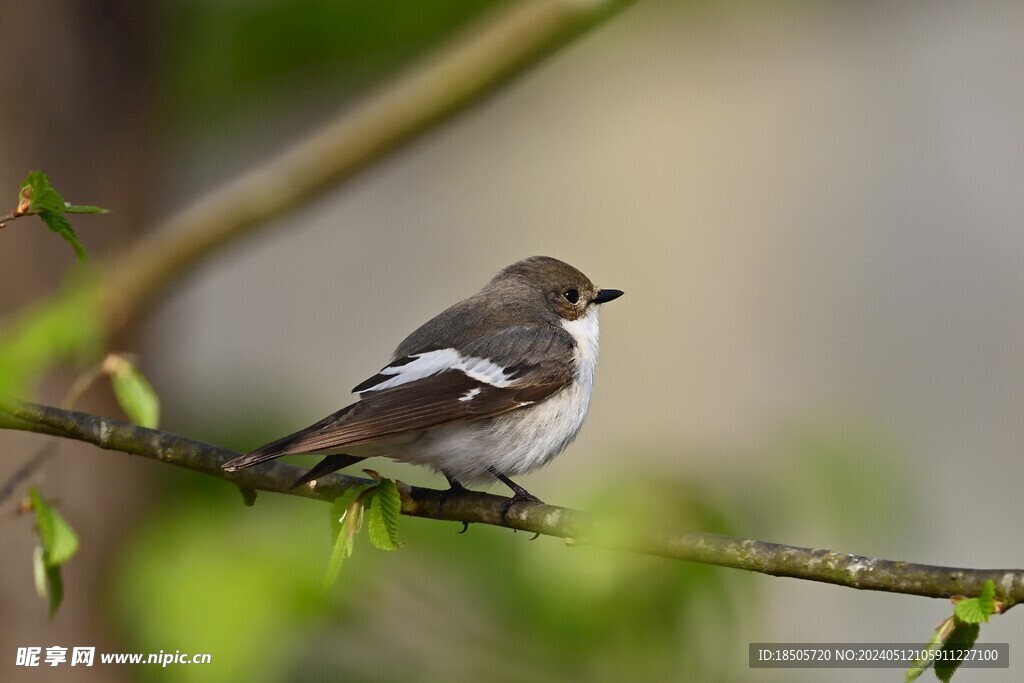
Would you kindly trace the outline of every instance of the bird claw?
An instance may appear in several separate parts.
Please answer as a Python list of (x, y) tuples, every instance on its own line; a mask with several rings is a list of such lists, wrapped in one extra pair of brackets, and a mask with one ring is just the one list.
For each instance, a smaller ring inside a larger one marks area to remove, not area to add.
[(465, 534), (469, 527), (469, 524), (471, 523), (463, 521), (462, 523), (463, 527), (462, 528), (458, 533), (461, 534)]
[(470, 491), (457, 482), (454, 482), (447, 491), (442, 491), (439, 495), (439, 503), (442, 510), (449, 499), (456, 496), (463, 495)]
[(500, 510), (501, 518), (504, 523), (508, 523), (507, 514), (511, 507), (517, 503), (523, 502), (544, 503), (540, 499), (530, 494), (524, 490), (516, 491), (512, 497), (508, 499), (501, 505)]

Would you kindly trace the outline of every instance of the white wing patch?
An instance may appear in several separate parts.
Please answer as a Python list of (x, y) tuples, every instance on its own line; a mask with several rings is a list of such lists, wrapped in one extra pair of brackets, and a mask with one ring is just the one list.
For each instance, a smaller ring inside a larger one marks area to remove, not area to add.
[[(487, 359), (469, 356), (464, 356), (454, 349), (443, 349), (410, 356), (415, 360), (399, 365), (390, 366), (381, 370), (379, 374), (389, 378), (359, 392), (360, 394), (394, 387), (450, 370), (458, 370), (470, 377), (483, 383), (500, 388), (509, 386), (511, 381), (504, 368)], [(459, 400), (471, 400), (472, 397), (464, 397)]]
[(462, 402), (470, 401), (482, 392), (480, 388), (472, 388), (466, 392), (463, 396), (459, 398), (459, 401)]

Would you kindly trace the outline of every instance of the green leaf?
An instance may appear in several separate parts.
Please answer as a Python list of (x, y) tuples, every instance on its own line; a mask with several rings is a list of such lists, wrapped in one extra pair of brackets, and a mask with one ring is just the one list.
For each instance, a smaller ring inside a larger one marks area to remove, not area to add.
[(336, 539), (341, 530), (342, 524), (342, 520), (351, 506), (364, 491), (372, 487), (372, 484), (354, 484), (345, 490), (333, 503), (330, 509), (331, 533), (332, 540)]
[(355, 536), (359, 529), (363, 512), (362, 503), (357, 493), (339, 520), (340, 529), (335, 540), (333, 549), (324, 581), (323, 591), (327, 592), (336, 581), (340, 573), (343, 563), (352, 554)]
[(960, 659), (953, 658), (960, 652), (972, 648), (980, 632), (980, 625), (975, 623), (965, 623), (955, 619), (955, 626), (943, 645), (942, 649), (943, 653), (950, 653), (944, 657), (940, 656), (935, 663), (935, 674), (943, 683), (948, 683), (961, 663)]
[(353, 548), (353, 543), (354, 535), (350, 535), (346, 533), (340, 533), (335, 541), (324, 580), (323, 590), (326, 594), (336, 581), (339, 575), (345, 559), (351, 556)]
[(976, 624), (988, 621), (988, 615), (986, 615), (980, 604), (978, 598), (963, 599), (955, 605), (955, 615), (962, 622), (970, 624)]
[(36, 487), (29, 489), (29, 499), (36, 517), (40, 543), (35, 550), (33, 560), (36, 589), (41, 597), (49, 597), (49, 616), (53, 616), (61, 603), (63, 595), (63, 586), (60, 565), (68, 561), (77, 551), (79, 544), (78, 537), (70, 526), (42, 497)]
[[(933, 633), (931, 638), (925, 648), (925, 651), (934, 651), (940, 649), (945, 641), (949, 636), (954, 626), (955, 616), (950, 616), (940, 624)], [(906, 674), (905, 679), (906, 683), (910, 683), (915, 680), (928, 668), (935, 662), (934, 658), (925, 655), (916, 660)]]
[(923, 657), (917, 660), (907, 672), (905, 680), (909, 683), (917, 678), (930, 666), (934, 664), (936, 676), (943, 681), (949, 681), (960, 664), (959, 660), (952, 659), (951, 655), (957, 651), (970, 649), (974, 645), (980, 631), (980, 623), (988, 621), (990, 616), (996, 612), (995, 586), (993, 581), (989, 580), (983, 585), (980, 596), (973, 598), (956, 599), (953, 615), (944, 620), (936, 630), (925, 649), (931, 651), (938, 650), (951, 653), (944, 657), (940, 652), (937, 657)]
[(98, 214), (107, 213), (108, 209), (90, 205), (79, 205), (65, 204), (64, 211), (66, 213), (79, 214)]
[(51, 211), (45, 210), (38, 213), (39, 218), (44, 222), (51, 231), (60, 234), (62, 238), (69, 243), (75, 251), (79, 261), (85, 261), (87, 258), (87, 253), (84, 247), (78, 239), (69, 222), (60, 215)]
[(49, 611), (48, 613), (51, 618), (55, 615), (62, 601), (63, 595), (63, 585), (60, 565), (46, 565), (46, 576), (49, 592)]
[(34, 550), (33, 557), (33, 571), (36, 590), (39, 597), (43, 599), (47, 598), (48, 593), (45, 557), (45, 551), (42, 545), (37, 545)]
[(66, 205), (62, 197), (50, 183), (45, 173), (37, 170), (29, 173), (21, 187), (20, 194), (22, 200), (27, 200), (29, 209), (23, 213), (35, 213), (48, 212), (59, 215), (65, 211)]
[(955, 604), (955, 613), (958, 619), (969, 624), (976, 624), (986, 622), (995, 611), (995, 586), (993, 581), (989, 580), (984, 584), (979, 597), (961, 600)]
[(68, 204), (50, 183), (45, 173), (37, 170), (29, 173), (22, 185), (16, 215), (37, 214), (50, 230), (59, 234), (74, 248), (79, 261), (86, 261), (87, 253), (68, 221), (62, 217), (64, 213), (103, 213), (107, 211), (98, 206)]
[(396, 485), (392, 480), (383, 479), (377, 484), (357, 484), (349, 487), (335, 500), (330, 509), (331, 531), (334, 544), (324, 583), (325, 592), (333, 585), (340, 573), (344, 560), (352, 555), (355, 536), (361, 525), (364, 508), (368, 508), (370, 535), (371, 542), (379, 549), (393, 550), (397, 548), (397, 522), (401, 504)]
[(996, 588), (994, 583), (991, 579), (986, 581), (979, 596), (979, 602), (988, 617), (995, 613), (997, 607), (995, 597)]
[(401, 511), (401, 499), (394, 481), (385, 478), (378, 483), (369, 506), (368, 515), (368, 532), (371, 543), (379, 550), (396, 550), (401, 546), (397, 538), (398, 523)]
[(151, 385), (129, 360), (117, 354), (111, 354), (104, 360), (103, 371), (110, 375), (114, 392), (120, 406), (130, 420), (143, 427), (154, 428), (158, 425), (160, 409), (159, 400)]
[(79, 539), (71, 527), (56, 510), (43, 500), (36, 487), (32, 487), (29, 492), (29, 496), (32, 507), (36, 515), (37, 526), (44, 554), (44, 558), (46, 566), (56, 566), (67, 562), (75, 553), (79, 546)]

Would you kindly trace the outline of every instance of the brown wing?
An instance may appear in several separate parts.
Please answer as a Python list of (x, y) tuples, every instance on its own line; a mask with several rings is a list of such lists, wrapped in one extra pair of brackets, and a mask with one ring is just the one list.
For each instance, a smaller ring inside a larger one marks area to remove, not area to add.
[(564, 386), (569, 378), (568, 370), (546, 364), (522, 375), (512, 386), (496, 387), (473, 378), (460, 371), (448, 371), (370, 394), (360, 401), (345, 408), (302, 430), (225, 464), (224, 469), (236, 470), (288, 454), (308, 453), (377, 441), (397, 434), (425, 429), (455, 421), (498, 415), (526, 406), (546, 398)]

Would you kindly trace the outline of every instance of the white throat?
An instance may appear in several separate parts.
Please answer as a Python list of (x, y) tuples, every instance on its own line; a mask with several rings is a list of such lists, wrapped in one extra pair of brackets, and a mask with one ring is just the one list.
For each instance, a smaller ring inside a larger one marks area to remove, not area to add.
[(561, 320), (561, 326), (570, 333), (576, 342), (574, 379), (583, 384), (588, 395), (593, 384), (599, 349), (599, 306), (593, 304), (584, 316), (575, 320)]

